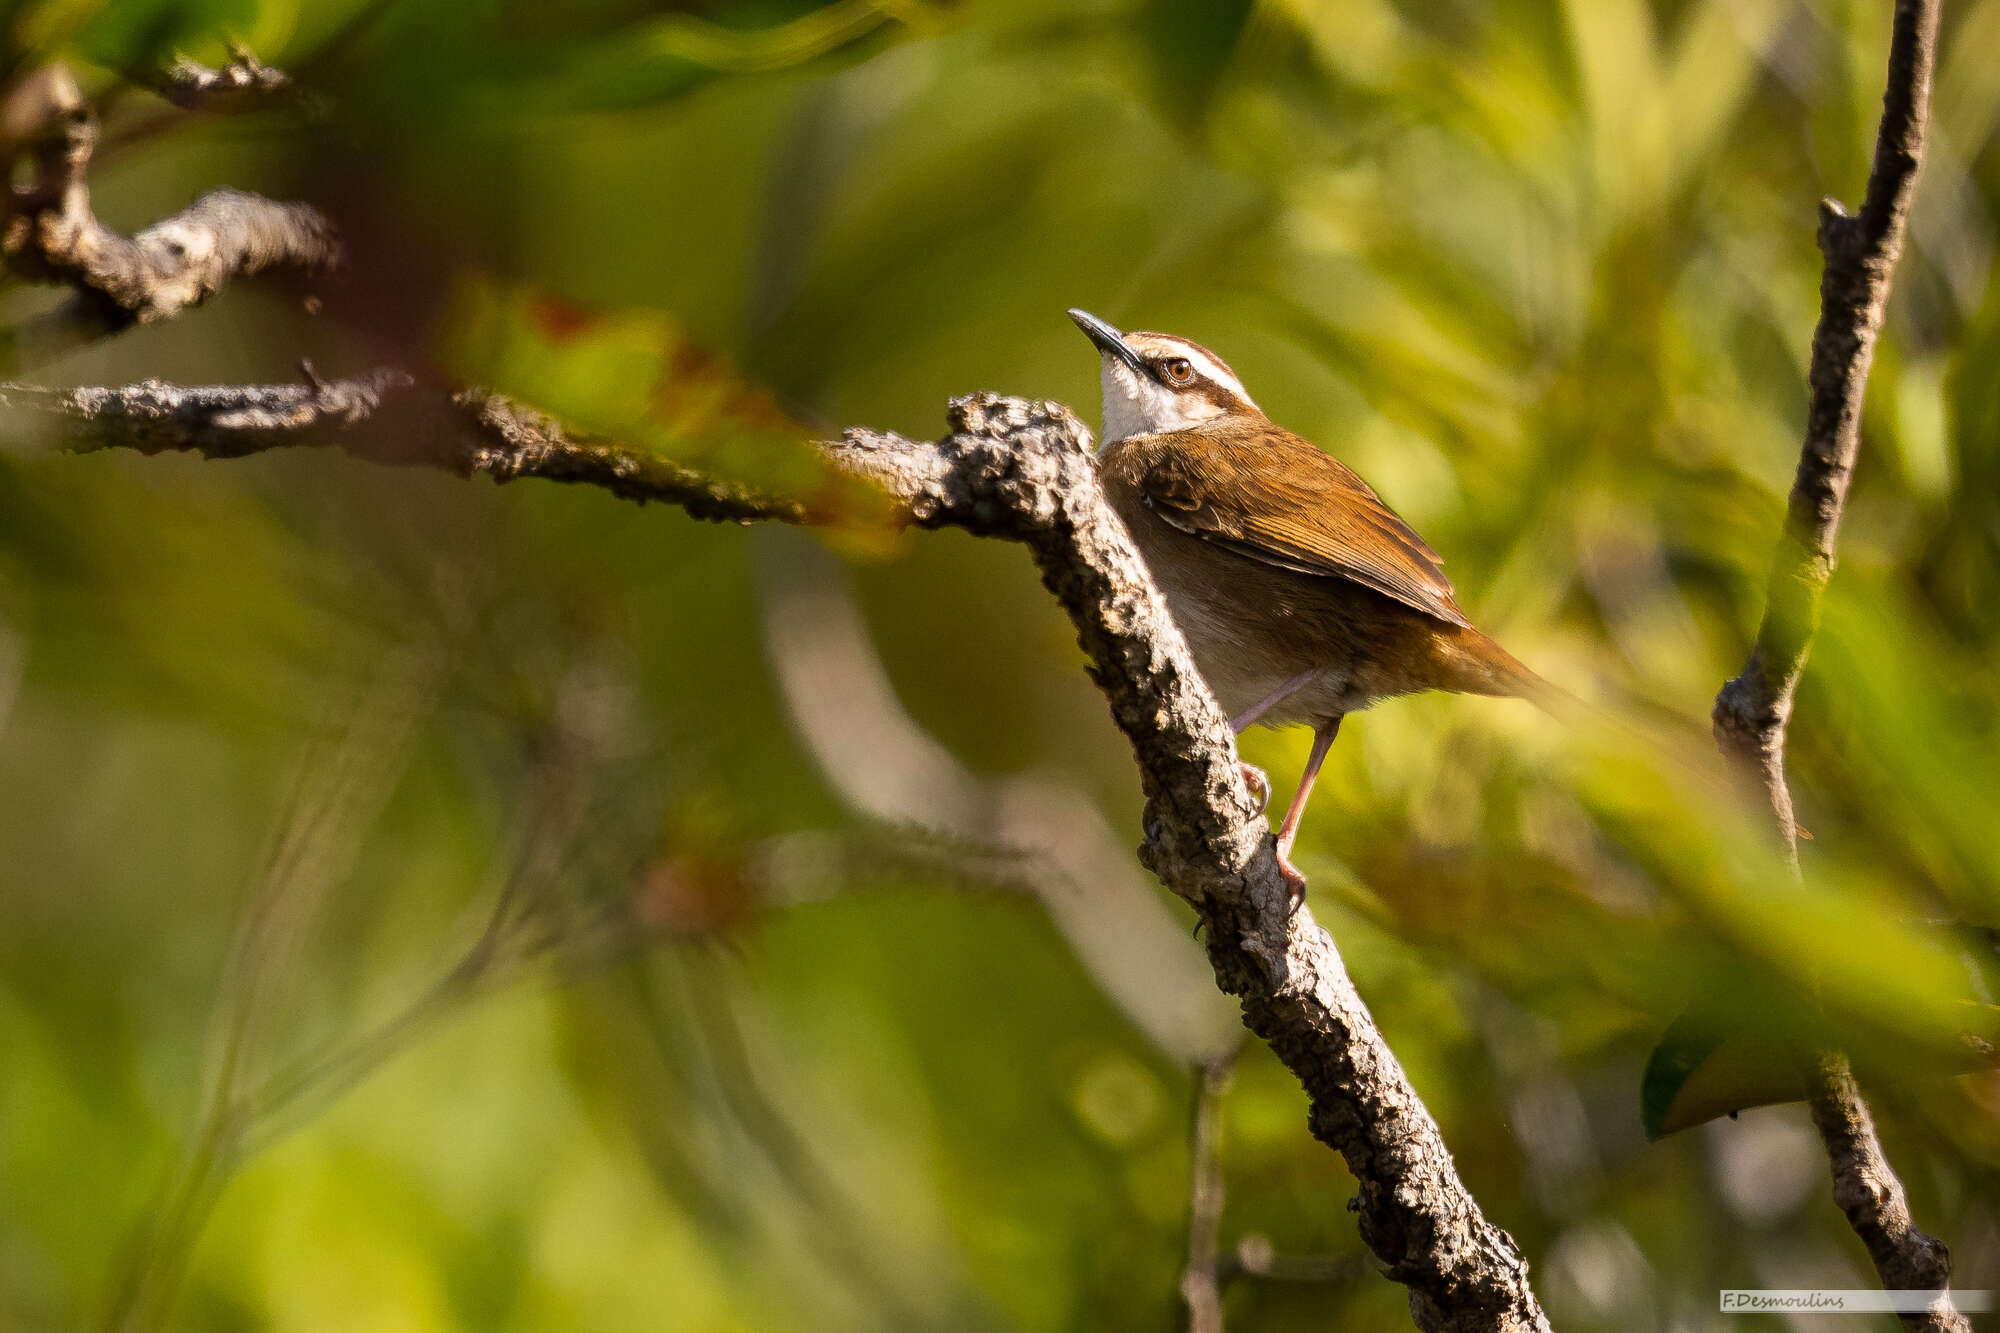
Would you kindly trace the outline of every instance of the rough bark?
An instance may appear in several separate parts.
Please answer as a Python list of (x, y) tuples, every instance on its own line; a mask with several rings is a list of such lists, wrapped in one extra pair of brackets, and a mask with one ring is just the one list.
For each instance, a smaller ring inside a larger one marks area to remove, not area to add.
[[(1838, 530), (1858, 453), (1867, 380), (1903, 241), (1924, 145), (1939, 22), (1939, 0), (1897, 0), (1881, 122), (1863, 206), (1852, 216), (1834, 199), (1822, 200), (1818, 239), (1824, 258), (1820, 314), (1811, 348), (1807, 430), (1770, 579), (1767, 610), (1745, 667), (1717, 695), (1712, 715), (1716, 743), (1761, 790), (1773, 818), (1773, 831), (1796, 879), (1799, 871), (1796, 816), (1785, 773), (1786, 738), (1797, 688), (1818, 622), (1822, 596), (1835, 567)], [(1948, 1248), (1914, 1226), (1903, 1187), (1874, 1134), (1872, 1117), (1842, 1054), (1820, 1055), (1809, 1098), (1813, 1120), (1827, 1149), (1836, 1200), (1863, 1242), (1886, 1289), (1944, 1289), (1950, 1285)], [(1927, 1314), (1902, 1316), (1905, 1326), (1946, 1332), (1971, 1328), (1946, 1297)]]
[[(1485, 1218), (1458, 1175), (1440, 1132), (1358, 996), (1332, 940), (1305, 909), (1292, 916), (1270, 833), (1242, 782), (1230, 727), (1201, 679), (1136, 549), (1097, 485), (1088, 430), (1061, 404), (975, 394), (951, 404), (948, 436), (933, 444), (857, 429), (821, 447), (832, 463), (887, 490), (911, 522), (1022, 542), (1072, 621), (1094, 677), (1137, 757), (1147, 808), (1142, 859), (1201, 916), (1216, 981), (1241, 1002), (1245, 1021), (1298, 1076), (1308, 1095), (1311, 1132), (1342, 1153), (1357, 1180), (1360, 1233), (1390, 1277), (1408, 1287), (1413, 1318), (1422, 1330), (1546, 1330), (1518, 1245)], [(232, 458), (290, 444), (332, 445), (377, 461), (422, 464), (504, 480), (533, 476), (601, 486), (629, 499), (671, 501), (702, 517), (811, 521), (803, 507), (716, 486), (683, 469), (601, 441), (579, 439), (545, 417), (488, 393), (429, 391), (398, 371), (332, 384), (194, 390), (153, 383), (115, 390), (52, 391), (0, 385), (0, 406), (15, 425), (44, 429), (72, 448), (124, 447)]]
[(169, 318), (215, 294), (231, 279), (283, 267), (316, 274), (339, 266), (342, 251), (332, 224), (320, 211), (306, 204), (277, 202), (241, 190), (221, 189), (204, 194), (187, 208), (128, 237), (104, 225), (93, 212), (87, 174), (98, 136), (97, 118), (66, 68), (50, 65), (13, 88), (0, 112), (0, 139), (10, 162), (24, 152), (33, 159), (33, 181), (9, 189), (0, 252), (8, 269), (20, 277), (72, 286), (76, 294), (56, 310), (12, 333), (0, 355), (8, 365), (32, 364), (136, 324)]
[(1838, 529), (1858, 452), (1866, 383), (1903, 240), (1923, 147), (1937, 34), (1938, 0), (1898, 0), (1887, 87), (1873, 165), (1861, 213), (1850, 216), (1835, 199), (1822, 200), (1818, 240), (1825, 259), (1819, 319), (1813, 341), (1809, 372), (1810, 394), (1806, 435), (1788, 505), (1784, 533), (1769, 577), (1767, 610), (1745, 669), (1723, 687), (1711, 715), (1719, 746), (1756, 776), (1768, 797), (1778, 837), (1796, 864), (1796, 826), (1784, 769), (1785, 738), (1796, 690), (1819, 618), (1820, 599), (1834, 569)]
[[(1902, 1183), (1887, 1160), (1875, 1132), (1871, 1116), (1844, 1056), (1828, 1057), (1817, 1070), (1818, 1086), (1810, 1100), (1812, 1118), (1828, 1150), (1833, 1171), (1835, 1200), (1865, 1245), (1887, 1290), (1947, 1290), (1950, 1282), (1950, 1253), (1944, 1244), (1914, 1227)], [(1947, 1297), (1935, 1313), (1905, 1317), (1906, 1323), (1919, 1328), (1970, 1329), (1965, 1317), (1954, 1311)]]
[(525, 476), (599, 487), (625, 500), (674, 503), (701, 519), (806, 523), (816, 517), (809, 506), (723, 483), (646, 453), (566, 428), (550, 416), (480, 389), (442, 390), (397, 369), (381, 369), (363, 376), (335, 380), (253, 386), (178, 386), (151, 380), (127, 387), (61, 390), (0, 383), (0, 411), (16, 428), (77, 452), (117, 446), (145, 453), (188, 452), (223, 460), (290, 446), (338, 448), (370, 462), (435, 467), (462, 476), (484, 475), (502, 483)]

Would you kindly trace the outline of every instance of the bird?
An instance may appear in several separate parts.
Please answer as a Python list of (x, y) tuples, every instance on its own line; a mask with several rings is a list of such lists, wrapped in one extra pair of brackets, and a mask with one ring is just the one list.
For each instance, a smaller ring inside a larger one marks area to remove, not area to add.
[[(1361, 477), (1315, 444), (1271, 422), (1223, 359), (1193, 340), (1157, 332), (1125, 332), (1082, 309), (1068, 314), (1100, 352), (1104, 427), (1094, 462), (1103, 492), (1129, 531), (1213, 695), (1239, 735), (1250, 727), (1307, 724), (1315, 730), (1310, 754), (1276, 836), (1277, 861), (1296, 913), (1307, 884), (1289, 857), (1313, 786), (1345, 716), (1383, 699), (1428, 690), (1525, 698), (1549, 710), (1568, 697), (1475, 627), (1460, 608), (1439, 556)], [(1243, 775), (1264, 808), (1271, 790), (1263, 772), (1243, 763)]]

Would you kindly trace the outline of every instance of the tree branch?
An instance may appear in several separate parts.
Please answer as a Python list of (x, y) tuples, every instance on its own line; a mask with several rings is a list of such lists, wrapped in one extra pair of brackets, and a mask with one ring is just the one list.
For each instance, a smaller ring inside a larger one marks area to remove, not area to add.
[[(1865, 200), (1857, 216), (1830, 198), (1822, 201), (1818, 239), (1824, 258), (1820, 315), (1810, 354), (1808, 426), (1770, 579), (1766, 612), (1747, 664), (1718, 694), (1711, 717), (1718, 746), (1760, 787), (1771, 812), (1775, 834), (1796, 881), (1799, 873), (1796, 819), (1784, 769), (1786, 737), (1797, 688), (1819, 620), (1822, 595), (1834, 569), (1839, 525), (1858, 452), (1867, 379), (1903, 241), (1924, 145), (1939, 22), (1939, 0), (1897, 0), (1883, 109)], [(1885, 1156), (1844, 1054), (1818, 1055), (1809, 1095), (1812, 1117), (1828, 1152), (1836, 1200), (1865, 1246), (1886, 1289), (1946, 1290), (1950, 1279), (1949, 1250), (1915, 1226), (1901, 1182)], [(1971, 1328), (1945, 1296), (1927, 1314), (1903, 1316), (1905, 1326), (1953, 1333)]]
[(0, 258), (19, 276), (76, 287), (73, 300), (10, 334), (0, 349), (0, 364), (33, 364), (129, 326), (171, 317), (213, 295), (231, 279), (285, 266), (316, 274), (338, 267), (342, 252), (332, 224), (320, 211), (306, 204), (276, 202), (241, 190), (221, 189), (204, 194), (189, 207), (128, 237), (103, 225), (93, 213), (87, 175), (98, 137), (97, 119), (67, 69), (56, 64), (34, 72), (10, 91), (0, 117), (7, 160), (24, 151), (33, 156), (35, 180), (9, 190), (4, 228), (0, 228)]
[[(1819, 1071), (1810, 1101), (1812, 1119), (1828, 1150), (1833, 1172), (1835, 1200), (1865, 1245), (1887, 1290), (1944, 1290), (1950, 1286), (1950, 1254), (1945, 1244), (1915, 1228), (1903, 1186), (1881, 1148), (1869, 1111), (1844, 1056), (1827, 1057)], [(1933, 1314), (1904, 1316), (1906, 1324), (1916, 1328), (1970, 1331), (1969, 1322), (1954, 1310), (1947, 1296)]]
[(294, 83), (285, 71), (264, 64), (246, 47), (234, 46), (230, 63), (217, 69), (205, 66), (184, 56), (177, 59), (163, 74), (141, 81), (171, 104), (190, 111), (231, 111), (256, 104), (291, 91)]
[[(1199, 675), (1138, 552), (1098, 488), (1088, 430), (1062, 405), (981, 394), (952, 402), (947, 437), (933, 444), (858, 429), (820, 447), (832, 463), (889, 491), (910, 522), (1022, 542), (1071, 619), (1097, 682), (1136, 755), (1148, 805), (1141, 859), (1200, 915), (1217, 984), (1240, 1000), (1245, 1021), (1297, 1075), (1308, 1094), (1310, 1131), (1342, 1153), (1359, 1184), (1359, 1231), (1390, 1277), (1408, 1287), (1413, 1318), (1422, 1330), (1546, 1330), (1515, 1241), (1487, 1220), (1460, 1179), (1440, 1133), (1357, 994), (1332, 940), (1305, 909), (1293, 917), (1269, 832), (1242, 783), (1230, 728)], [(600, 486), (628, 499), (672, 501), (700, 517), (812, 521), (807, 507), (716, 486), (677, 466), (603, 441), (573, 435), (545, 417), (490, 393), (428, 391), (402, 372), (325, 385), (189, 390), (153, 382), (118, 390), (53, 391), (0, 385), (0, 406), (17, 424), (42, 426), (71, 448), (123, 447), (231, 458), (292, 444), (333, 445), (365, 458), (512, 479), (531, 476)]]
[(144, 453), (191, 452), (213, 459), (233, 458), (290, 446), (338, 448), (372, 462), (438, 468), (461, 476), (486, 475), (501, 483), (527, 476), (598, 487), (626, 500), (674, 503), (700, 519), (745, 521), (763, 519), (805, 524), (818, 516), (809, 505), (722, 483), (653, 455), (566, 428), (548, 415), (480, 389), (442, 390), (398, 369), (379, 369), (361, 377), (297, 384), (185, 387), (152, 380), (120, 388), (52, 389), (0, 382), (0, 418), (78, 453), (116, 446)]
[(1225, 1193), (1224, 1177), (1220, 1162), (1221, 1130), (1221, 1102), (1229, 1083), (1235, 1060), (1234, 1051), (1204, 1064), (1197, 1073), (1190, 1137), (1190, 1191), (1187, 1260), (1181, 1282), (1181, 1293), (1188, 1312), (1187, 1333), (1224, 1333), (1219, 1236)]
[(1780, 543), (1769, 578), (1767, 610), (1747, 665), (1719, 693), (1711, 716), (1718, 745), (1760, 780), (1771, 807), (1778, 837), (1796, 867), (1796, 825), (1784, 771), (1785, 734), (1817, 621), (1822, 595), (1833, 571), (1839, 523), (1858, 450), (1867, 378), (1903, 239), (1923, 146), (1936, 44), (1939, 0), (1897, 0), (1883, 116), (1863, 208), (1852, 217), (1833, 199), (1822, 200), (1818, 240), (1825, 259), (1821, 290), (1821, 311), (1812, 346), (1807, 430)]

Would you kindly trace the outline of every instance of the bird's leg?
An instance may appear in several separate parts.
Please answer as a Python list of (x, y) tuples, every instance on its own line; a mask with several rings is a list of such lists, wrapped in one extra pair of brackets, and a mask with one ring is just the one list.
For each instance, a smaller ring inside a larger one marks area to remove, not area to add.
[(1295, 913), (1305, 897), (1306, 879), (1292, 864), (1289, 855), (1306, 805), (1319, 770), (1339, 730), (1341, 715), (1336, 714), (1316, 728), (1314, 742), (1296, 791), (1277, 834), (1277, 859), (1281, 873), (1291, 893), (1291, 912)]
[(1322, 668), (1314, 668), (1299, 674), (1285, 681), (1269, 694), (1242, 713), (1230, 719), (1232, 730), (1239, 735), (1271, 709), (1309, 683), (1321, 673)]
[[(1310, 682), (1320, 674), (1320, 668), (1314, 668), (1290, 678), (1261, 700), (1230, 720), (1232, 731), (1239, 735), (1275, 706)], [(1270, 787), (1267, 775), (1254, 765), (1239, 760), (1239, 771), (1257, 803), (1256, 816), (1261, 817), (1269, 801)]]

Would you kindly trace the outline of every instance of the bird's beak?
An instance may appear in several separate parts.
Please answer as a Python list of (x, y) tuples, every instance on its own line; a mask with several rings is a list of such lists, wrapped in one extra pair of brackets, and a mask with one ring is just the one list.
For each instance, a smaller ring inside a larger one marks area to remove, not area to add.
[(1120, 331), (1105, 321), (1081, 309), (1072, 308), (1067, 311), (1069, 316), (1102, 353), (1118, 358), (1134, 370), (1143, 374), (1147, 369), (1143, 359), (1127, 345)]

